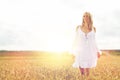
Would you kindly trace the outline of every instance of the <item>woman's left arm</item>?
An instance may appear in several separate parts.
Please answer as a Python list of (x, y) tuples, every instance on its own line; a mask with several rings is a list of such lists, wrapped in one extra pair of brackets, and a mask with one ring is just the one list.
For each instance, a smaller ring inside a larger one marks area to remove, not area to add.
[[(95, 39), (95, 43), (97, 52), (97, 56), (99, 59), (102, 53), (100, 49), (99, 49), (97, 45), (96, 41)], [(96, 33), (96, 28), (94, 26), (94, 30)]]

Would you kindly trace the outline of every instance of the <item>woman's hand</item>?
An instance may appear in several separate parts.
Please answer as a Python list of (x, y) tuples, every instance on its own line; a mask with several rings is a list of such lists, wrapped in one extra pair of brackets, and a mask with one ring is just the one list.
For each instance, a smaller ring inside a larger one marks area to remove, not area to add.
[(99, 57), (100, 59), (100, 55), (101, 56), (99, 52), (97, 54), (98, 59)]

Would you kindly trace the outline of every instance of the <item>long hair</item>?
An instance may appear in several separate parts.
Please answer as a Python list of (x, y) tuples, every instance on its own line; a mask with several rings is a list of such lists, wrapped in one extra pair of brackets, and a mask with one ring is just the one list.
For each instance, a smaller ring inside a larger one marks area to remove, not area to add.
[[(89, 12), (85, 12), (84, 15), (88, 16), (88, 21), (90, 21), (86, 24), (88, 24), (88, 29), (91, 30), (92, 30), (93, 24), (93, 22), (91, 14)], [(83, 16), (82, 25), (83, 27), (85, 25), (84, 18)]]

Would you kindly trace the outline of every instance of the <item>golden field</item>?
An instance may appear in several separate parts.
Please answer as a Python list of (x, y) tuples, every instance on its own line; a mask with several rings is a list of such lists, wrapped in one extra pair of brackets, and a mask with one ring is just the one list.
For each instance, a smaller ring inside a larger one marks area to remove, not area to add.
[[(103, 54), (99, 59), (96, 68), (93, 68), (89, 71), (91, 72), (89, 77), (82, 77), (80, 74), (79, 69), (71, 67), (74, 61), (74, 57), (70, 54), (65, 53), (63, 54), (57, 54), (41, 53), (37, 52), (37, 55), (29, 55), (31, 56), (25, 55), (13, 55), (11, 56), (12, 52), (10, 55), (3, 53), (2, 54), (0, 57), (0, 80), (120, 80), (120, 55)], [(36, 54), (34, 51), (32, 54)], [(18, 54), (20, 54), (19, 52)]]

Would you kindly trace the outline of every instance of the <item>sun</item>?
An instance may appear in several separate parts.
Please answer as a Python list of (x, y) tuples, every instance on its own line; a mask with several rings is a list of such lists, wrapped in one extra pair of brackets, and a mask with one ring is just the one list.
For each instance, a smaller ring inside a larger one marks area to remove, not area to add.
[(61, 53), (65, 51), (68, 51), (70, 46), (70, 42), (66, 39), (67, 38), (61, 37), (58, 38), (52, 37), (48, 40), (47, 45), (45, 49), (46, 51), (50, 51), (54, 52)]
[(52, 36), (54, 35), (50, 36), (50, 38), (47, 38), (45, 50), (49, 52), (50, 51), (58, 53), (61, 53), (69, 50), (72, 42), (71, 41), (67, 36), (59, 35), (59, 37), (56, 33), (56, 35)]

